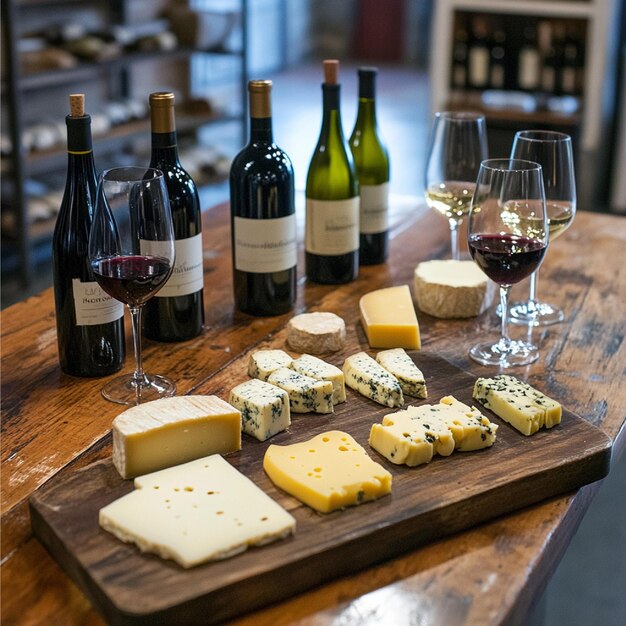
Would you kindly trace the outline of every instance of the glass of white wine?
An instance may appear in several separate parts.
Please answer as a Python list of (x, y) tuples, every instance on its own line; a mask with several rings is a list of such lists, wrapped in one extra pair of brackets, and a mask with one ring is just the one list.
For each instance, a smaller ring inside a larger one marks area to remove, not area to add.
[[(569, 227), (574, 218), (576, 209), (576, 193), (571, 136), (556, 131), (538, 130), (525, 130), (516, 133), (511, 152), (511, 158), (531, 160), (542, 165), (545, 191), (549, 234), (549, 242), (553, 241)], [(555, 305), (539, 301), (537, 297), (537, 271), (532, 274), (530, 281), (530, 292), (528, 301), (512, 303), (509, 313), (510, 321), (517, 324), (527, 324), (533, 326), (545, 326), (561, 322), (564, 318), (564, 312)]]
[(475, 188), (475, 183), (481, 162), (488, 158), (488, 150), (485, 117), (480, 114), (469, 112), (436, 112), (425, 170), (425, 195), (428, 206), (436, 210), (448, 219), (451, 236), (452, 258), (456, 260), (461, 259), (458, 241), (458, 230), (469, 211)]

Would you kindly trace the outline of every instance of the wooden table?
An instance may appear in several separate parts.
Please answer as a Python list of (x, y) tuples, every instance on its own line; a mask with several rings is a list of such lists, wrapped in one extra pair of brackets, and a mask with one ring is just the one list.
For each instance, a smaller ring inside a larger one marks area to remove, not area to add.
[[(103, 622), (87, 600), (31, 534), (27, 502), (29, 495), (52, 476), (65, 474), (110, 455), (110, 423), (121, 407), (104, 401), (99, 394), (103, 379), (75, 379), (62, 374), (58, 366), (52, 289), (2, 311), (2, 624), (32, 624), (95, 625)], [(402, 624), (413, 614), (424, 624), (522, 624), (531, 606), (540, 596), (599, 486), (595, 484), (439, 541), (236, 620), (237, 625), (315, 624), (356, 624), (385, 615), (389, 623)], [(614, 440), (614, 459), (624, 447), (626, 392), (622, 371), (626, 360), (625, 326), (626, 280), (623, 260), (626, 243), (626, 222), (623, 218), (580, 212), (570, 230), (552, 245), (541, 270), (540, 293), (564, 308), (568, 317), (563, 324), (532, 332), (541, 349), (540, 361), (515, 372), (566, 403), (567, 408), (602, 428)], [(253, 318), (233, 311), (228, 207), (224, 204), (204, 214), (206, 330), (201, 337), (181, 344), (145, 344), (144, 365), (176, 379), (179, 394), (191, 393), (217, 370), (243, 351), (284, 326), (291, 314), (270, 318)], [(309, 284), (301, 277), (296, 311), (329, 309), (351, 320), (356, 319), (359, 293), (392, 284), (412, 283), (413, 268), (419, 261), (446, 256), (450, 242), (445, 221), (413, 200), (393, 202), (391, 255), (386, 265), (362, 268), (358, 280), (341, 288)], [(435, 352), (474, 374), (493, 373), (467, 359), (467, 348), (484, 335), (497, 336), (499, 324), (492, 311), (476, 319), (445, 321), (419, 314), (424, 349)], [(527, 334), (525, 329), (512, 327), (513, 337)], [(133, 369), (130, 356), (125, 370)]]

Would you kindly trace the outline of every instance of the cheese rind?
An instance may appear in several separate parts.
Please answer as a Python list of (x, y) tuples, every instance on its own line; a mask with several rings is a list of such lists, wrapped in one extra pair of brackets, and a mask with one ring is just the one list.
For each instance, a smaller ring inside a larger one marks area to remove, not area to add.
[(155, 471), (211, 454), (232, 452), (241, 448), (241, 415), (238, 410), (216, 396), (198, 396), (167, 397), (129, 408), (114, 419), (112, 424), (113, 444), (113, 463), (122, 477), (127, 478)]
[(316, 436), (307, 441), (286, 446), (270, 445), (266, 452), (263, 463), (264, 469), (270, 478), (277, 486), (317, 511), (324, 513), (370, 501), (390, 493), (392, 480), (391, 474), (379, 464), (372, 460), (365, 451), (349, 434), (339, 431), (330, 431)]
[(345, 380), (343, 372), (337, 367), (311, 355), (303, 354), (302, 356), (292, 361), (291, 366), (296, 372), (314, 379), (328, 381), (332, 383), (333, 387), (332, 403), (335, 405), (346, 401)]
[(267, 382), (284, 390), (288, 393), (291, 413), (307, 413), (311, 412), (322, 413), (333, 413), (334, 409), (332, 401), (333, 391), (333, 385), (330, 381), (319, 380), (303, 375), (289, 368), (280, 368), (271, 374)]
[(526, 436), (532, 435), (541, 428), (551, 428), (561, 422), (562, 408), (558, 402), (546, 396), (526, 383), (508, 375), (500, 375), (493, 378), (480, 378), (475, 382), (473, 397), (482, 404)]
[(241, 412), (243, 432), (263, 441), (288, 428), (291, 422), (289, 400), (287, 392), (275, 386), (257, 379), (252, 379), (238, 385), (232, 389), (229, 395), (229, 402)]
[(421, 343), (418, 323), (408, 285), (402, 285), (373, 291), (362, 296), (359, 303), (361, 319), (369, 343), (372, 348), (395, 348), (420, 349)]
[(404, 394), (423, 399), (427, 397), (427, 389), (423, 373), (415, 364), (409, 355), (401, 348), (396, 348), (379, 352), (376, 356), (376, 361), (385, 369), (397, 378)]
[(344, 363), (343, 368), (346, 384), (363, 395), (384, 406), (392, 407), (402, 407), (404, 403), (402, 390), (397, 379), (363, 351), (347, 358)]
[(320, 354), (341, 350), (345, 346), (346, 329), (344, 320), (333, 313), (327, 312), (312, 312), (298, 315), (290, 319), (287, 325), (287, 342), (292, 349), (305, 353)]
[(273, 372), (281, 368), (289, 367), (293, 358), (282, 350), (267, 350), (260, 350), (253, 352), (250, 356), (248, 366), (248, 375), (261, 380), (266, 381)]
[(136, 478), (134, 491), (111, 503), (99, 511), (99, 525), (126, 543), (135, 543), (142, 552), (154, 553), (165, 559), (172, 559), (186, 569), (207, 561), (228, 558), (254, 545), (262, 545), (285, 537), (295, 532), (295, 519), (254, 484), (219, 455), (214, 455)]

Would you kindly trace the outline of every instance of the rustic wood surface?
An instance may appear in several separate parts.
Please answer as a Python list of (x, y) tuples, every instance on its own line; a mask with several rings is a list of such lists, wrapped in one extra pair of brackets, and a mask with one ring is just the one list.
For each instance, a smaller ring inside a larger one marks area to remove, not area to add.
[[(34, 490), (57, 473), (63, 477), (92, 462), (110, 456), (110, 423), (120, 408), (102, 400), (98, 393), (104, 379), (72, 379), (58, 369), (52, 291), (48, 290), (2, 312), (2, 624), (102, 624), (102, 619), (31, 534), (27, 500)], [(358, 623), (392, 609), (399, 625), (410, 614), (421, 614), (424, 623), (469, 624), (522, 623), (529, 608), (551, 575), (597, 488), (596, 484), (447, 538), (237, 620), (236, 624), (313, 624)], [(603, 429), (614, 442), (613, 455), (620, 454), (626, 439), (623, 432), (626, 392), (622, 368), (626, 358), (624, 311), (626, 285), (623, 252), (626, 241), (626, 223), (623, 218), (579, 212), (571, 229), (550, 247), (539, 278), (540, 294), (563, 307), (568, 315), (565, 323), (530, 333), (541, 349), (540, 361), (516, 372), (563, 402), (568, 409)], [(201, 390), (212, 374), (245, 350), (281, 329), (290, 315), (258, 320), (233, 311), (232, 303), (228, 215), (226, 205), (206, 212), (204, 227), (207, 330), (200, 338), (181, 344), (145, 343), (145, 368), (167, 374), (177, 380), (179, 394)], [(357, 281), (340, 288), (309, 284), (301, 277), (296, 311), (324, 309), (351, 316), (359, 293), (382, 286), (412, 282), (412, 270), (418, 261), (446, 256), (450, 243), (444, 219), (408, 201), (394, 204), (391, 256), (384, 266), (363, 268)], [(498, 322), (491, 311), (478, 318), (464, 321), (443, 321), (419, 314), (425, 350), (435, 352), (476, 375), (492, 372), (469, 361), (466, 348), (485, 335), (497, 336)], [(527, 334), (524, 329), (512, 327), (513, 337)], [(522, 285), (512, 293), (521, 295), (528, 286)], [(133, 369), (129, 358), (125, 370)]]

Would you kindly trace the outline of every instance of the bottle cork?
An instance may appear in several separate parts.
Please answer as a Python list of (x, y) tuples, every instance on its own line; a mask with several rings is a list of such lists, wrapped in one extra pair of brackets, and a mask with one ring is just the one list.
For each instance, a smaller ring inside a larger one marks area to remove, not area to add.
[(69, 98), (70, 106), (70, 116), (75, 117), (81, 117), (85, 115), (84, 102), (85, 98), (84, 94), (70, 94)]
[(324, 76), (324, 80), (325, 84), (338, 84), (339, 68), (339, 60), (323, 60)]

